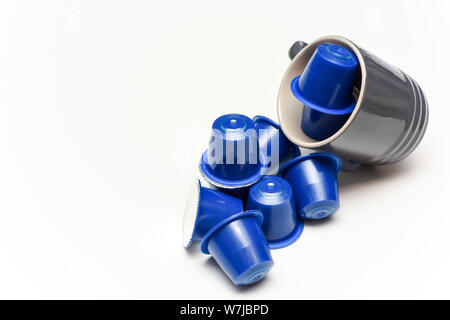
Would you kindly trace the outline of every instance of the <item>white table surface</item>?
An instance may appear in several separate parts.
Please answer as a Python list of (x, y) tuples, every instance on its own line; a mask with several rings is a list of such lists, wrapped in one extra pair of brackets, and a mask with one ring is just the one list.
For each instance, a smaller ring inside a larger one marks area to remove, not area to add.
[[(264, 2), (260, 1), (56, 1), (3, 1), (0, 5), (0, 298), (152, 299), (165, 298), (201, 299), (428, 298), (450, 298), (450, 240), (449, 101), (450, 86), (449, 1), (293, 1)], [(185, 251), (181, 245), (181, 226), (186, 194), (196, 176), (199, 157), (206, 146), (211, 122), (220, 115), (235, 112), (251, 116), (262, 114), (276, 119), (276, 96), (282, 75), (289, 62), (286, 51), (295, 40), (310, 41), (329, 34), (342, 35), (402, 69), (418, 81), (427, 95), (430, 106), (429, 128), (421, 145), (406, 161), (389, 167), (366, 168), (356, 173), (340, 175), (341, 209), (335, 217), (322, 223), (308, 223), (301, 239), (293, 246), (273, 253), (275, 266), (268, 277), (258, 285), (242, 289), (235, 288), (210, 258), (195, 250)]]

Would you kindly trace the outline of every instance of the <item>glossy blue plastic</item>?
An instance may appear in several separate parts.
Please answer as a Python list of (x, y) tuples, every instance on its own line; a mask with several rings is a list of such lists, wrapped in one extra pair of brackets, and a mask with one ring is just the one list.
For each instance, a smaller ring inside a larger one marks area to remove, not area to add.
[(324, 140), (335, 134), (345, 123), (348, 119), (356, 104), (356, 101), (353, 96), (353, 85), (357, 68), (359, 64), (356, 55), (349, 50), (343, 47), (333, 44), (320, 44), (306, 67), (303, 74), (293, 79), (291, 83), (291, 89), (294, 96), (302, 102), (305, 106), (303, 113), (301, 126), (305, 134), (314, 139), (319, 140)]
[(280, 168), (288, 161), (296, 157), (300, 156), (300, 149), (287, 138), (282, 131), (279, 124), (269, 118), (262, 116), (257, 116), (253, 118), (254, 125), (257, 131), (260, 150), (267, 160), (268, 169), (264, 175), (277, 175)]
[(301, 218), (307, 220), (318, 220), (326, 218), (334, 214), (339, 208), (339, 192), (337, 174), (341, 168), (341, 162), (339, 158), (331, 154), (325, 153), (313, 153), (292, 160), (283, 166), (280, 172), (282, 176), (290, 183), (293, 190), (294, 197), (298, 212)]
[(263, 220), (263, 215), (258, 211), (246, 211), (233, 216), (223, 221), (210, 230), (204, 238), (201, 247), (203, 253), (212, 255), (221, 268), (233, 282), (236, 286), (248, 285), (256, 282), (264, 278), (274, 264), (271, 255), (268, 245), (261, 228), (261, 224)]
[(258, 210), (263, 214), (264, 218), (262, 228), (268, 243), (270, 249), (280, 249), (288, 246), (294, 243), (301, 235), (303, 231), (304, 224), (297, 213), (291, 186), (287, 181), (279, 177), (266, 176), (250, 188), (250, 190), (246, 206), (246, 210)]
[(200, 181), (197, 180), (193, 193), (188, 200), (185, 211), (184, 231), (184, 245), (186, 248), (191, 245), (193, 241), (200, 241), (210, 229), (222, 221), (234, 215), (243, 211), (243, 204), (241, 200), (218, 191), (206, 188), (201, 186)]
[(347, 114), (353, 111), (356, 102), (352, 95), (353, 91), (353, 85), (357, 68), (359, 64), (357, 58), (353, 52), (341, 46), (333, 44), (320, 44), (305, 69), (303, 74), (292, 81), (291, 88), (294, 95), (307, 106), (311, 108), (324, 113), (338, 115)]
[(243, 202), (244, 206), (245, 206), (250, 188), (250, 186), (240, 187), (227, 188), (219, 187), (216, 186), (217, 190), (224, 193), (236, 198), (240, 199)]
[(212, 133), (208, 149), (203, 155), (200, 164), (200, 170), (205, 179), (210, 183), (220, 188), (229, 189), (241, 188), (249, 186), (258, 181), (265, 173), (267, 166), (263, 157), (259, 151), (258, 138), (255, 126), (252, 120), (244, 115), (234, 114), (229, 114), (220, 117), (214, 121), (212, 128)]
[(320, 140), (324, 140), (335, 134), (345, 123), (350, 117), (351, 113), (346, 114), (342, 115), (335, 115), (323, 113), (319, 111), (306, 107), (303, 110), (303, 115), (301, 124), (303, 132), (313, 139)]

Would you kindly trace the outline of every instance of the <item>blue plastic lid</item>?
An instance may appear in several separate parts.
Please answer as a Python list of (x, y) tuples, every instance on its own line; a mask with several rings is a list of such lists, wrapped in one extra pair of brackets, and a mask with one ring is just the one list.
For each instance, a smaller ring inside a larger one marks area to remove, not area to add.
[(334, 44), (320, 44), (316, 51), (306, 67), (302, 75), (294, 78), (291, 84), (291, 89), (294, 96), (308, 107), (324, 113), (337, 115), (346, 114), (352, 112), (356, 104), (353, 94), (353, 85), (356, 73), (359, 63), (355, 54), (351, 51), (341, 46)]

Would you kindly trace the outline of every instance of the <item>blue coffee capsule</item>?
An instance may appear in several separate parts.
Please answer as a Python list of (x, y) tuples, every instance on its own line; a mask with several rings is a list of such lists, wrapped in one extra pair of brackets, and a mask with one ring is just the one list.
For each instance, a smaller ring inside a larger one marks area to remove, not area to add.
[(304, 106), (301, 124), (303, 132), (313, 139), (320, 140), (325, 140), (335, 134), (346, 122), (350, 118), (351, 113), (340, 115), (327, 114)]
[(353, 96), (353, 85), (356, 73), (359, 63), (355, 54), (342, 46), (327, 43), (319, 45), (313, 56), (304, 70), (303, 74), (293, 79), (291, 83), (291, 90), (295, 97), (302, 102), (305, 106), (302, 119), (302, 128), (305, 133), (312, 138), (318, 140), (326, 139), (338, 131), (348, 119), (356, 104), (356, 101)]
[(249, 187), (260, 179), (264, 174), (267, 168), (266, 161), (261, 153), (259, 149), (258, 138), (255, 126), (252, 120), (244, 115), (234, 114), (229, 114), (220, 117), (213, 122), (211, 139), (207, 151), (203, 154), (200, 164), (200, 172), (207, 181), (213, 185), (224, 191)]
[(202, 187), (199, 180), (197, 180), (192, 189), (186, 203), (183, 228), (183, 244), (185, 248), (189, 247), (193, 241), (200, 241), (210, 229), (222, 221), (234, 215), (243, 211), (243, 204), (241, 200), (218, 191)]
[(268, 243), (270, 249), (280, 249), (288, 246), (294, 243), (301, 235), (303, 231), (304, 224), (297, 213), (291, 186), (287, 181), (279, 177), (266, 176), (250, 188), (250, 190), (246, 206), (246, 210), (258, 210), (263, 214), (264, 218), (262, 228)]
[(283, 166), (280, 173), (292, 186), (294, 197), (298, 212), (301, 218), (307, 220), (317, 220), (326, 218), (334, 214), (339, 208), (339, 195), (337, 175), (341, 168), (341, 162), (339, 158), (331, 154), (325, 153), (313, 153), (292, 160)]
[(299, 148), (289, 140), (287, 138), (282, 131), (279, 124), (269, 118), (262, 116), (255, 116), (253, 119), (258, 135), (259, 146), (262, 154), (264, 154), (267, 160), (268, 169), (264, 175), (277, 175), (280, 168), (288, 161), (301, 155)]
[(341, 46), (333, 44), (320, 44), (305, 69), (303, 74), (295, 78), (294, 82), (293, 91), (294, 95), (307, 106), (323, 113), (339, 115), (350, 113), (354, 109), (356, 102), (352, 95), (355, 73), (359, 64), (358, 60), (354, 53), (347, 49)]
[(204, 254), (211, 254), (221, 268), (233, 282), (237, 286), (249, 285), (263, 279), (272, 267), (274, 263), (271, 256), (270, 250), (261, 227), (263, 216), (259, 211), (247, 211), (235, 215), (221, 222), (210, 230), (205, 236), (201, 245), (201, 249)]

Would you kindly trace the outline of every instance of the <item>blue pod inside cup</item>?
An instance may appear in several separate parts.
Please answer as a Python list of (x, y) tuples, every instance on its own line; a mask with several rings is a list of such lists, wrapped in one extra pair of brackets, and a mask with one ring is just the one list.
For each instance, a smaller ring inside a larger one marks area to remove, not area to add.
[(291, 186), (287, 181), (279, 177), (270, 177), (268, 176), (263, 178), (250, 188), (250, 190), (246, 206), (246, 210), (258, 210), (263, 214), (264, 218), (262, 228), (268, 243), (270, 249), (280, 249), (288, 246), (294, 243), (301, 235), (303, 231), (304, 224), (297, 213)]
[(289, 140), (287, 138), (282, 131), (279, 124), (269, 118), (262, 116), (255, 116), (253, 119), (258, 136), (259, 146), (261, 152), (267, 160), (267, 164), (268, 168), (265, 175), (277, 175), (279, 170), (283, 164), (292, 159), (301, 155), (298, 147)]
[(267, 168), (266, 162), (259, 150), (258, 138), (255, 126), (252, 120), (244, 115), (234, 114), (229, 114), (220, 117), (214, 121), (212, 128), (212, 133), (208, 149), (203, 155), (200, 164), (200, 170), (204, 178), (210, 183), (220, 188), (228, 189), (241, 188), (249, 186), (259, 180), (264, 174)]
[(274, 263), (271, 256), (270, 250), (261, 227), (263, 216), (259, 211), (247, 211), (235, 215), (223, 221), (210, 230), (204, 238), (201, 245), (202, 252), (206, 254), (211, 254), (221, 268), (233, 282), (237, 286), (249, 285), (263, 279), (272, 267)]
[(303, 132), (310, 137), (317, 140), (324, 140), (335, 134), (346, 122), (350, 118), (351, 113), (342, 115), (335, 115), (323, 113), (319, 111), (306, 107), (303, 110), (303, 112), (301, 124)]
[(280, 172), (282, 176), (290, 183), (293, 190), (294, 197), (298, 212), (301, 218), (307, 220), (317, 220), (326, 218), (334, 214), (339, 208), (339, 192), (337, 174), (341, 168), (341, 162), (339, 158), (331, 154), (325, 153), (313, 153), (292, 160), (283, 166)]
[[(335, 133), (340, 129), (354, 109), (357, 101), (353, 98), (353, 85), (356, 73), (359, 63), (355, 54), (351, 51), (341, 46), (327, 43), (319, 45), (306, 67), (303, 74), (293, 79), (291, 83), (291, 90), (295, 97), (305, 105), (303, 112), (302, 123), (302, 128), (307, 135), (317, 140), (323, 140), (329, 137)], [(317, 112), (313, 112), (308, 109), (312, 109)], [(320, 117), (320, 113), (325, 114)]]
[(189, 247), (193, 241), (201, 241), (209, 230), (222, 221), (234, 215), (243, 211), (243, 204), (241, 200), (218, 191), (202, 187), (199, 180), (197, 180), (192, 189), (186, 203), (183, 227), (183, 244), (185, 248)]

